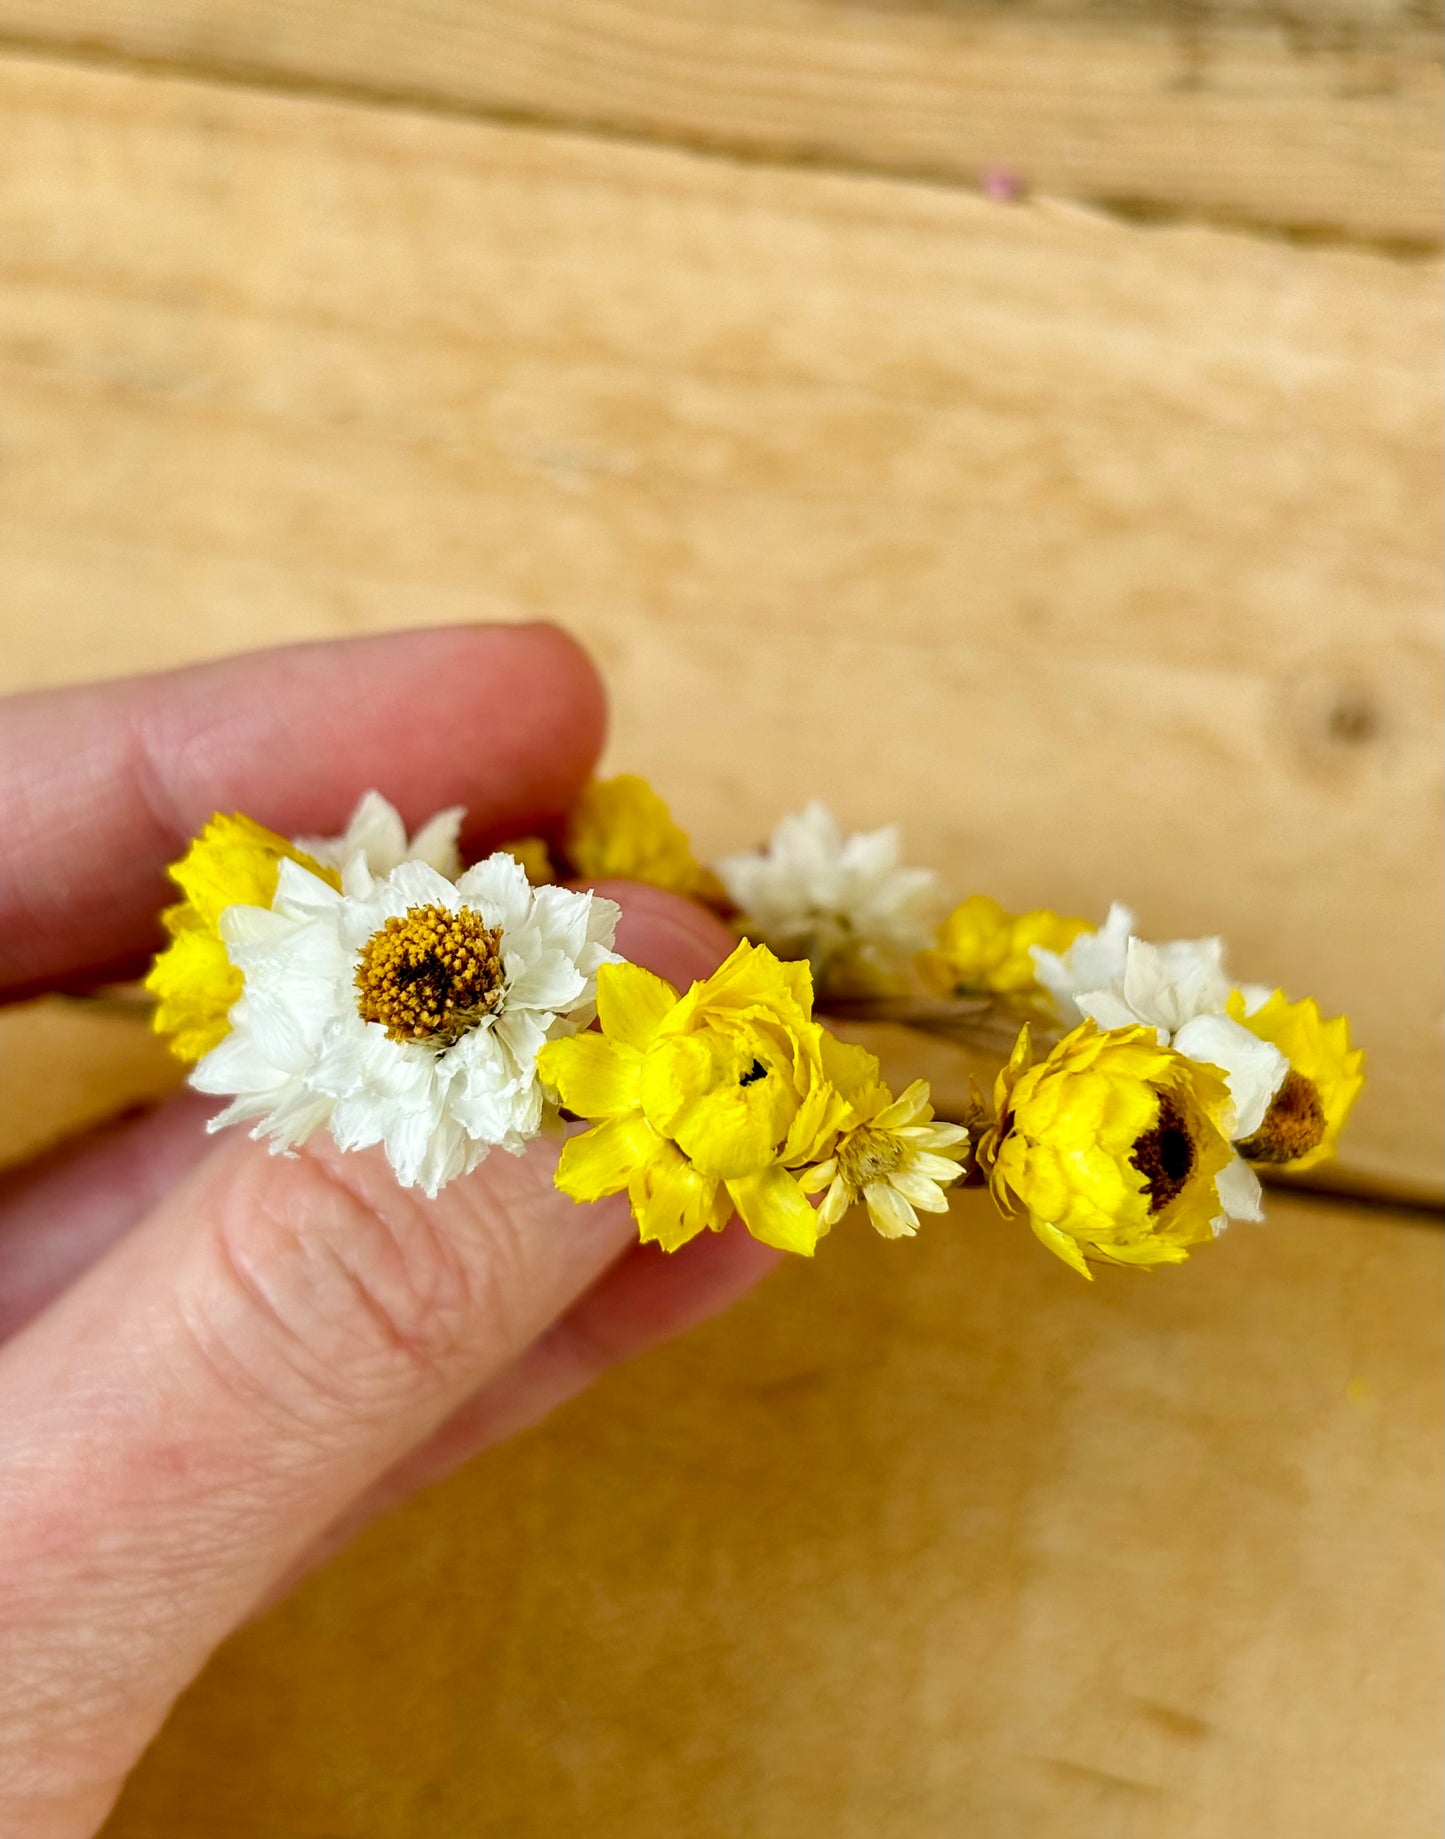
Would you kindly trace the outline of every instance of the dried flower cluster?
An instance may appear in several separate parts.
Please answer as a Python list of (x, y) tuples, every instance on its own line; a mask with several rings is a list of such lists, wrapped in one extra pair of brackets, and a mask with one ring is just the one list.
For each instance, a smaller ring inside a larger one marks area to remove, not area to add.
[[(242, 1121), (283, 1152), (324, 1126), (343, 1150), (380, 1144), (400, 1182), (433, 1194), (498, 1148), (518, 1154), (554, 1116), (580, 1121), (561, 1149), (556, 1185), (578, 1202), (626, 1192), (642, 1238), (671, 1250), (737, 1216), (758, 1239), (804, 1255), (856, 1205), (890, 1239), (914, 1234), (921, 1213), (946, 1213), (950, 1183), (985, 1184), (1006, 1217), (1021, 1213), (1047, 1248), (1087, 1277), (1092, 1263), (1143, 1266), (1180, 1262), (1234, 1219), (1260, 1218), (1259, 1168), (1303, 1171), (1330, 1155), (1363, 1079), (1344, 1019), (1325, 1020), (1314, 1002), (1230, 981), (1218, 938), (1147, 943), (1119, 904), (1099, 926), (1045, 909), (1012, 915), (982, 894), (949, 909), (933, 872), (903, 865), (896, 827), (847, 836), (820, 803), (781, 821), (766, 847), (705, 867), (653, 788), (631, 774), (590, 786), (555, 839), (527, 838), (463, 871), (457, 843), (462, 812), (442, 812), (410, 838), (396, 810), (369, 792), (340, 838), (286, 840), (243, 816), (216, 816), (171, 873), (185, 898), (163, 916), (171, 940), (149, 975), (157, 1028), (189, 1063), (195, 1087), (230, 1100), (211, 1127)], [(936, 1120), (925, 1081), (893, 1095), (874, 1054), (824, 1024), (877, 1016), (948, 1033), (1006, 1021), (1013, 1045), (988, 1101), (980, 1092), (961, 1122)], [(614, 952), (616, 905), (568, 882), (632, 878), (707, 904), (732, 922), (740, 943), (716, 973), (683, 992)]]

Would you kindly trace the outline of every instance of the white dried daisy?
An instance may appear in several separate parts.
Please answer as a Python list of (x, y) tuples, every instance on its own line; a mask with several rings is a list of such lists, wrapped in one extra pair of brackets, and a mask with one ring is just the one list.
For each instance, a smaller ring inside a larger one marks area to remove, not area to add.
[(844, 836), (828, 807), (815, 800), (801, 812), (782, 818), (764, 850), (730, 855), (716, 866), (727, 893), (742, 914), (741, 925), (746, 937), (767, 944), (782, 957), (806, 956), (819, 983), (868, 986), (887, 979), (897, 966), (929, 943), (942, 906), (938, 878), (929, 870), (901, 866), (898, 826)]
[(961, 1174), (960, 1160), (967, 1150), (968, 1130), (962, 1126), (934, 1122), (928, 1083), (915, 1080), (896, 1101), (881, 1084), (867, 1097), (854, 1099), (854, 1109), (862, 1121), (840, 1137), (831, 1157), (807, 1171), (799, 1181), (805, 1193), (825, 1192), (817, 1214), (820, 1231), (827, 1231), (860, 1199), (865, 1203), (873, 1226), (886, 1238), (912, 1236), (919, 1226), (918, 1211), (947, 1212), (948, 1200), (942, 1189)]
[(364, 794), (352, 814), (342, 835), (333, 838), (296, 838), (297, 847), (325, 866), (341, 870), (359, 856), (374, 876), (387, 876), (404, 861), (422, 861), (453, 882), (462, 870), (458, 839), (466, 807), (452, 806), (434, 815), (409, 838), (402, 816), (385, 797), (373, 790)]
[[(1071, 1025), (1085, 1017), (1108, 1029), (1144, 1024), (1155, 1028), (1159, 1040), (1195, 1062), (1215, 1066), (1224, 1074), (1235, 1110), (1233, 1140), (1247, 1139), (1258, 1129), (1289, 1068), (1280, 1050), (1225, 1014), (1234, 985), (1225, 972), (1222, 939), (1211, 937), (1152, 944), (1134, 935), (1132, 913), (1116, 902), (1099, 932), (1079, 936), (1062, 955), (1035, 948), (1033, 955), (1040, 983), (1052, 994), (1062, 1019)], [(1242, 1199), (1247, 1183), (1233, 1176)]]
[(273, 908), (229, 907), (220, 922), (229, 955), (244, 977), (244, 993), (231, 1012), (231, 1034), (199, 1062), (191, 1078), (198, 1089), (233, 1099), (210, 1128), (251, 1119), (255, 1135), (286, 1151), (324, 1124), (343, 1150), (381, 1144), (400, 1182), (434, 1195), (445, 1183), (476, 1166), (493, 1146), (518, 1153), (540, 1128), (544, 1100), (534, 1062), (543, 1042), (586, 1026), (595, 1012), (596, 969), (611, 961), (618, 906), (596, 895), (532, 885), (514, 858), (500, 852), (467, 871), (455, 884), (422, 861), (405, 861), (378, 879), (353, 857), (340, 893), (292, 861), (283, 863)]

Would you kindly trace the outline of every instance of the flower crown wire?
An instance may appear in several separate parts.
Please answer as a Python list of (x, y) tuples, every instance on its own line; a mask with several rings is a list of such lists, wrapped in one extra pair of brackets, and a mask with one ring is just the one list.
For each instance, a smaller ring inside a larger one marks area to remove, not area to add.
[[(981, 894), (946, 912), (936, 876), (901, 864), (897, 827), (846, 836), (819, 802), (781, 820), (766, 847), (702, 867), (663, 801), (642, 778), (625, 775), (588, 786), (555, 842), (526, 837), (464, 871), (457, 843), (463, 812), (444, 811), (411, 837), (386, 799), (368, 792), (341, 838), (287, 840), (244, 816), (215, 816), (170, 873), (184, 898), (162, 916), (170, 939), (147, 977), (155, 1024), (201, 1090), (230, 1100), (209, 1128), (242, 1122), (284, 1154), (324, 1126), (343, 1151), (380, 1144), (399, 1182), (432, 1195), (498, 1148), (517, 1154), (556, 1119), (577, 1121), (562, 1145), (555, 1184), (578, 1202), (626, 1191), (641, 1238), (671, 1250), (737, 1216), (759, 1240), (804, 1255), (856, 1205), (885, 1238), (912, 1236), (921, 1212), (946, 1213), (949, 1184), (986, 1186), (1005, 1217), (1022, 1213), (1045, 1246), (1087, 1278), (1091, 1262), (1142, 1267), (1181, 1262), (1235, 1219), (1261, 1218), (1258, 1168), (1303, 1171), (1330, 1156), (1362, 1082), (1363, 1056), (1313, 1002), (1228, 979), (1218, 938), (1146, 943), (1117, 903), (1100, 927), (1047, 910), (1012, 915)], [(740, 943), (719, 970), (684, 993), (614, 951), (615, 903), (563, 884), (604, 878), (643, 881), (707, 905), (731, 921)], [(873, 1052), (824, 1026), (818, 1010), (840, 1025), (881, 1020), (991, 1050), (1001, 1068), (989, 1100), (974, 1081), (964, 1116), (939, 1121), (921, 1078), (895, 1097)]]

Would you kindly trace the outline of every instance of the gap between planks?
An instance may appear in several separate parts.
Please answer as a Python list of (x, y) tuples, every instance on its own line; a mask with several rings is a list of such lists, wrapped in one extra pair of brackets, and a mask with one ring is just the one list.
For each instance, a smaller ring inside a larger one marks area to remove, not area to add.
[[(871, 161), (837, 150), (824, 154), (806, 148), (633, 123), (512, 104), (463, 99), (420, 86), (372, 84), (282, 70), (262, 62), (231, 58), (208, 62), (118, 48), (84, 38), (63, 41), (0, 27), (0, 57), (163, 81), (170, 80), (377, 111), (466, 122), (677, 153), (748, 168), (827, 173), (909, 187), (976, 194), (978, 185), (941, 164)], [(1315, 219), (1281, 219), (1234, 210), (1185, 205), (1137, 194), (1060, 193), (1043, 189), (1026, 195), (1029, 205), (1079, 209), (1137, 230), (1193, 227), (1311, 249), (1354, 251), (1401, 264), (1438, 262), (1445, 239), (1388, 232), (1370, 233)]]

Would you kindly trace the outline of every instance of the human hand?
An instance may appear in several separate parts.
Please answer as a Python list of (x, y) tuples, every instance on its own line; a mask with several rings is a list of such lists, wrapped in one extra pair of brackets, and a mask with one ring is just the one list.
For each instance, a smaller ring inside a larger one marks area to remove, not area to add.
[[(539, 1418), (613, 1364), (727, 1305), (777, 1258), (734, 1226), (669, 1258), (637, 1244), (625, 1197), (580, 1209), (552, 1189), (556, 1147), (539, 1141), (521, 1159), (499, 1154), (432, 1201), (397, 1186), (378, 1151), (341, 1156), (321, 1137), (289, 1161), (238, 1135), (208, 1140), (201, 1126), (210, 1106), (188, 1094), (0, 1179), (0, 1832), (8, 1839), (75, 1839), (94, 1832), (178, 1693), (232, 1628), (385, 1507)], [(439, 630), (266, 653), (158, 677), (18, 698), (0, 706), (0, 994), (7, 998), (137, 973), (156, 942), (164, 869), (213, 810), (245, 809), (288, 835), (339, 830), (359, 789), (377, 783), (413, 822), (454, 801), (470, 808), (468, 843), (485, 848), (562, 813), (592, 771), (604, 728), (602, 691), (584, 654), (554, 628)], [(623, 907), (618, 949), (681, 985), (714, 969), (732, 941), (703, 909), (643, 887), (607, 886)]]

